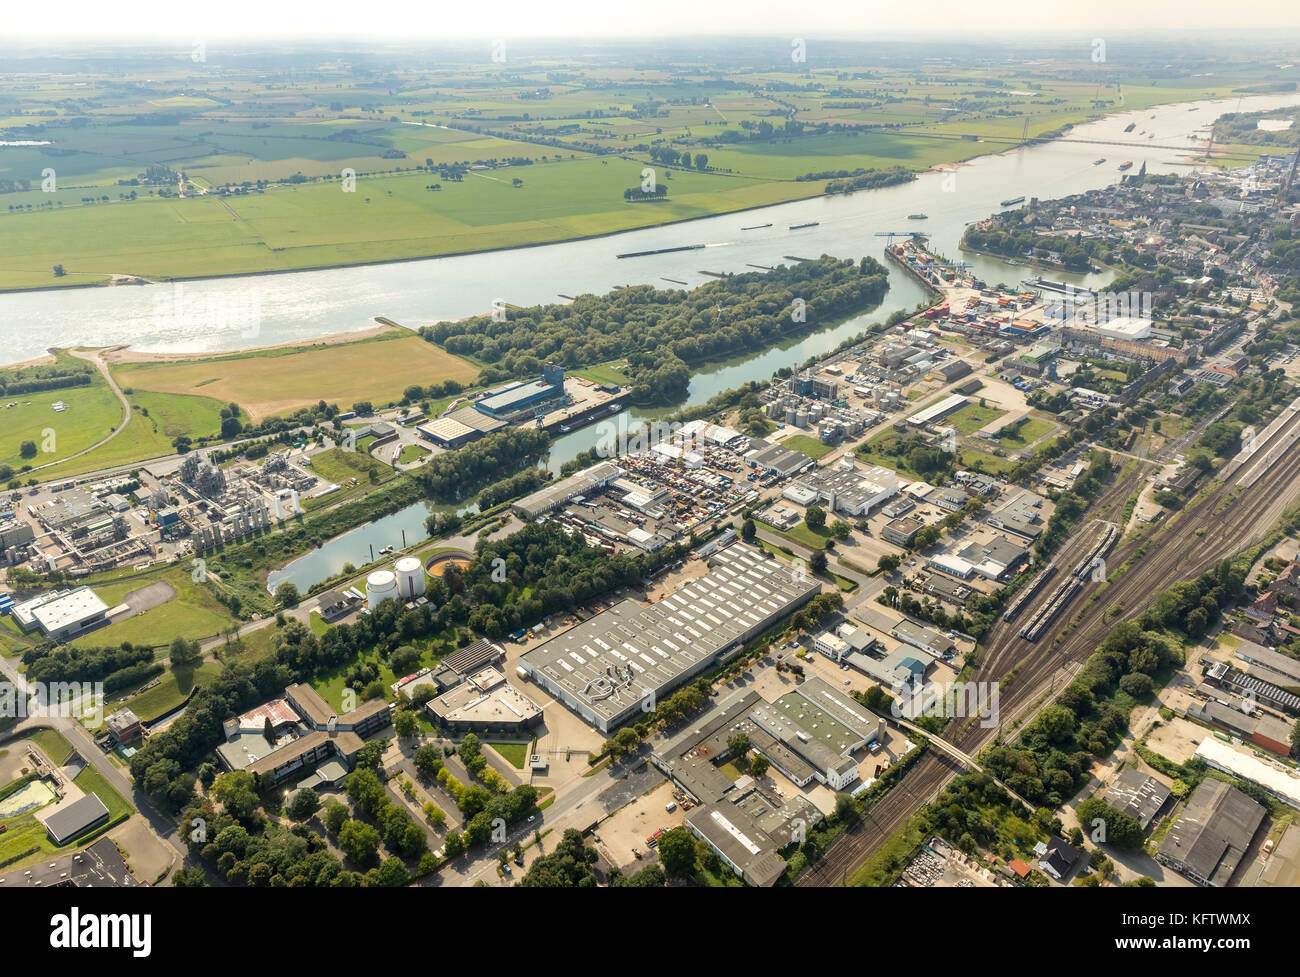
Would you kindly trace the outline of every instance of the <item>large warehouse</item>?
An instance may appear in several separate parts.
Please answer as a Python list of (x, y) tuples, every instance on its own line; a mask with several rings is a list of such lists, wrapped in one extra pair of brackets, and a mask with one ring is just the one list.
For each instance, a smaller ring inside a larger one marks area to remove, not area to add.
[(535, 682), (600, 731), (607, 734), (646, 706), (652, 707), (660, 698), (716, 662), (726, 652), (750, 640), (778, 619), (802, 606), (820, 590), (820, 584), (806, 575), (801, 581), (790, 567), (737, 542), (713, 555), (709, 574), (683, 585), (678, 591), (647, 607), (625, 599), (520, 657), (520, 665)]
[(53, 641), (64, 641), (102, 623), (105, 619), (109, 608), (89, 587), (84, 586), (71, 590), (52, 591), (13, 606), (12, 614), (22, 630), (28, 632), (39, 629), (43, 635)]

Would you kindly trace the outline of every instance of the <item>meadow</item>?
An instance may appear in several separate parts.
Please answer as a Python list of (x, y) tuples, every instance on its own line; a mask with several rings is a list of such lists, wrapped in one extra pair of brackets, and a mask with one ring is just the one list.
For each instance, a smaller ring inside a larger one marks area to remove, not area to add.
[(379, 336), (355, 342), (272, 348), (240, 354), (154, 362), (117, 364), (113, 369), (114, 378), (123, 388), (131, 387), (134, 398), (146, 401), (160, 393), (175, 395), (198, 389), (218, 403), (235, 402), (254, 421), (317, 403), (322, 397), (348, 410), (354, 402), (368, 400), (378, 404), (401, 398), (406, 386), (453, 378), (469, 385), (479, 374), (475, 365), (450, 354), (404, 329), (393, 329)]

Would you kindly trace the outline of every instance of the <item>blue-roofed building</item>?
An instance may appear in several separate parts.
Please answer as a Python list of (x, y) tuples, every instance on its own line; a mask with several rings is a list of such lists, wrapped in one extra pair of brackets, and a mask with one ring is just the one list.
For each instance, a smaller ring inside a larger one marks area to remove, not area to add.
[(473, 405), (477, 410), (490, 417), (502, 420), (509, 420), (523, 413), (552, 410), (566, 403), (569, 398), (565, 391), (563, 369), (549, 364), (544, 368), (542, 376), (539, 380), (514, 382), (491, 391)]

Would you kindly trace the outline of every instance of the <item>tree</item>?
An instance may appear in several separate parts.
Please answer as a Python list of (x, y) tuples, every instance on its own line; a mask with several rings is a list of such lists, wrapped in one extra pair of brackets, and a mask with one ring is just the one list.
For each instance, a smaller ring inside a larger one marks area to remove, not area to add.
[(187, 641), (183, 636), (177, 636), (171, 643), (169, 654), (172, 665), (187, 665), (199, 662), (203, 658), (198, 640)]
[(31, 440), (23, 440), (20, 445), (20, 456), (25, 459), (29, 459), (35, 457), (37, 453), (37, 446), (35, 442)]
[(326, 806), (322, 820), (328, 833), (337, 836), (348, 819), (349, 813), (347, 806), (337, 801), (331, 800)]
[(747, 542), (753, 542), (757, 534), (757, 529), (756, 524), (753, 519), (747, 518), (742, 524), (741, 537)]
[(387, 887), (400, 887), (408, 885), (410, 881), (410, 874), (402, 860), (395, 857), (391, 857), (382, 861), (377, 873), (377, 880), (379, 885)]
[(188, 868), (179, 868), (173, 874), (172, 879), (174, 887), (207, 887), (206, 875), (201, 867), (195, 866)]
[[(1077, 814), (1080, 822), (1089, 833), (1100, 843), (1113, 845), (1126, 849), (1136, 849), (1142, 847), (1144, 836), (1140, 824), (1133, 816), (1117, 810), (1100, 798), (1093, 797), (1084, 800), (1078, 805)], [(1100, 837), (1095, 833), (1098, 829), (1102, 830)]]
[(298, 588), (292, 582), (286, 581), (277, 587), (274, 594), (277, 606), (284, 608), (296, 607), (300, 600), (300, 594)]
[(890, 574), (897, 570), (901, 563), (900, 557), (894, 554), (883, 554), (878, 561), (878, 568), (882, 573)]
[(697, 857), (694, 837), (682, 826), (667, 831), (659, 840), (659, 858), (669, 876), (687, 877), (694, 875), (697, 865)]
[(288, 814), (293, 820), (301, 822), (310, 818), (320, 807), (320, 797), (312, 787), (305, 787), (296, 791), (290, 798), (286, 810)]
[(851, 532), (851, 527), (847, 522), (840, 520), (836, 520), (830, 527), (831, 534), (835, 539), (842, 540), (847, 539)]
[(812, 505), (807, 508), (806, 513), (805, 522), (808, 528), (814, 531), (818, 531), (825, 527), (826, 523), (826, 511), (819, 506)]
[(1134, 672), (1124, 675), (1119, 682), (1119, 687), (1122, 692), (1136, 699), (1145, 699), (1152, 693), (1153, 683), (1150, 676), (1141, 672)]
[(63, 277), (66, 273), (64, 266), (61, 264), (55, 264), (53, 267), (53, 273), (55, 277)]
[(754, 756), (750, 762), (749, 769), (750, 774), (755, 777), (761, 777), (766, 773), (770, 766), (770, 761), (764, 756), (760, 754)]
[(411, 710), (399, 710), (394, 717), (394, 725), (399, 738), (410, 738), (416, 736), (419, 730), (419, 724), (416, 716)]
[(751, 746), (749, 738), (745, 732), (742, 731), (732, 734), (727, 741), (728, 751), (729, 755), (733, 758), (741, 758), (748, 752)]
[(245, 771), (237, 771), (219, 775), (214, 782), (211, 791), (213, 797), (222, 804), (225, 811), (241, 823), (251, 822), (259, 804), (259, 800), (253, 776)]
[(349, 820), (343, 826), (338, 835), (338, 845), (352, 860), (361, 865), (366, 866), (373, 864), (377, 859), (381, 839), (379, 833), (374, 827), (356, 820)]
[(824, 551), (814, 551), (811, 555), (809, 561), (810, 570), (815, 574), (822, 574), (826, 572), (828, 565), (827, 557)]

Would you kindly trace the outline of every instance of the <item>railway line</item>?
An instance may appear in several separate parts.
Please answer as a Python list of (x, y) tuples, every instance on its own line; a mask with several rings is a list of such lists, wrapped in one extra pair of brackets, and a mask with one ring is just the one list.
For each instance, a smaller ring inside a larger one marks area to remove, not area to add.
[[(1300, 451), (1293, 448), (1300, 436), (1300, 410), (1293, 411), (1260, 437), (1264, 443), (1242, 461), (1214, 489), (1156, 527), (1145, 540), (1153, 543), (1141, 558), (1110, 583), (1105, 599), (1084, 604), (1068, 632), (1049, 642), (1026, 644), (1010, 622), (999, 620), (989, 634), (976, 671), (982, 679), (1003, 681), (999, 704), (1003, 715), (1021, 715), (1035, 703), (1045, 704), (1065, 683), (1056, 681), (1084, 662), (1116, 621), (1135, 616), (1148, 606), (1152, 596), (1177, 581), (1194, 578), (1221, 560), (1261, 542), (1278, 519), (1300, 496)], [(841, 885), (863, 861), (960, 771), (930, 752), (872, 809), (871, 816), (848, 831), (795, 881), (800, 886)], [(1093, 505), (1094, 520), (1115, 521), (1142, 478), (1140, 467), (1110, 485)], [(981, 728), (977, 722), (968, 722), (945, 735), (956, 748), (975, 757), (1001, 732)], [(1096, 544), (1095, 522), (1091, 522), (1064, 544), (1055, 562), (1070, 567), (1083, 560)], [(1121, 566), (1136, 553), (1143, 540), (1121, 540), (1115, 549), (1114, 566)], [(1106, 616), (1111, 607), (1119, 608), (1120, 615), (1112, 620)], [(1006, 677), (1015, 669), (1015, 676), (1007, 688)]]

